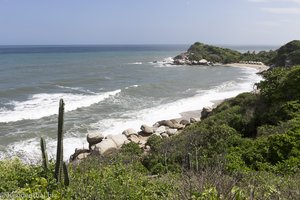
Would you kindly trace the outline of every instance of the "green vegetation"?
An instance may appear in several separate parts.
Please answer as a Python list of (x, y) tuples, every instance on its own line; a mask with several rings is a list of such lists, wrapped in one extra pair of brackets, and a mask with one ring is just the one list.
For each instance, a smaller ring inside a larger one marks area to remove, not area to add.
[(191, 46), (188, 50), (188, 54), (189, 60), (194, 61), (198, 61), (202, 59), (205, 59), (212, 62), (225, 63), (231, 63), (239, 61), (240, 55), (240, 53), (236, 51), (228, 49), (203, 44), (203, 43), (196, 42), (196, 43)]
[(272, 63), (276, 66), (290, 66), (299, 65), (300, 63), (300, 41), (298, 40), (294, 40), (279, 48), (276, 52), (277, 53), (274, 58), (270, 61)]
[[(224, 64), (237, 62), (244, 61), (249, 61), (262, 62), (267, 65), (279, 67), (288, 67), (298, 65), (300, 65), (300, 40), (294, 40), (284, 45), (277, 50), (263, 51), (257, 52), (259, 53), (249, 51), (245, 53), (241, 53), (230, 49), (224, 48), (208, 45), (198, 42), (194, 43), (188, 50), (186, 54), (189, 61), (193, 62), (194, 61), (198, 61), (202, 59), (205, 59), (211, 62), (216, 63), (224, 63)], [(181, 57), (180, 55), (174, 58), (179, 60)]]
[[(172, 137), (163, 139), (155, 135), (151, 136), (147, 142), (151, 148), (150, 152), (144, 153), (135, 142), (123, 145), (121, 149), (106, 156), (91, 156), (79, 163), (63, 164), (60, 157), (56, 163), (60, 163), (61, 176), (53, 173), (58, 166), (51, 160), (47, 161), (46, 142), (41, 138), (42, 165), (23, 164), (19, 159), (0, 160), (0, 198), (5, 199), (129, 199), (272, 199), (298, 199), (300, 192), (300, 72), (300, 65), (288, 68), (274, 68), (262, 74), (264, 80), (256, 84), (258, 92), (254, 93), (243, 93), (234, 98), (225, 101), (212, 111), (206, 119), (188, 126), (179, 134)], [(62, 138), (63, 116), (59, 115), (59, 131), (61, 143), (58, 147), (58, 154), (62, 155)], [(56, 178), (64, 175), (64, 179), (61, 183)], [(59, 110), (63, 112), (63, 102), (59, 102), (61, 106)]]

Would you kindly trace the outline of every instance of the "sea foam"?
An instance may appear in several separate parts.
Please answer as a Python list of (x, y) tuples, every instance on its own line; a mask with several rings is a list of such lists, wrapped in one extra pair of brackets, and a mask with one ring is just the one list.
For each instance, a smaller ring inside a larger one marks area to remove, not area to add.
[(118, 90), (102, 93), (86, 95), (86, 94), (57, 93), (52, 94), (46, 93), (36, 94), (31, 96), (28, 100), (24, 101), (13, 101), (9, 104), (13, 106), (13, 110), (1, 109), (0, 112), (0, 122), (12, 122), (21, 120), (26, 119), (36, 119), (57, 114), (58, 106), (59, 99), (63, 98), (65, 102), (68, 102), (65, 107), (66, 112), (75, 110), (79, 108), (91, 106), (93, 104), (98, 103), (104, 100), (121, 92), (119, 88)]

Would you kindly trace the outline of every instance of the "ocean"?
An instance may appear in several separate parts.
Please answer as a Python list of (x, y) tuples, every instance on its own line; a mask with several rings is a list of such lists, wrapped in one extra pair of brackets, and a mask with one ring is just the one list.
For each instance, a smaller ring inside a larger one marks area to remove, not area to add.
[(59, 99), (63, 98), (65, 102), (65, 114), (64, 159), (68, 159), (75, 149), (87, 147), (86, 134), (92, 131), (99, 131), (105, 135), (112, 134), (121, 134), (124, 129), (131, 128), (138, 130), (142, 124), (153, 125), (157, 120), (178, 118), (182, 112), (202, 109), (205, 106), (212, 106), (214, 101), (232, 97), (240, 93), (252, 91), (255, 83), (261, 80), (255, 69), (220, 66), (180, 66), (165, 64), (173, 57), (186, 50), (189, 45), (95, 45), (93, 46), (0, 46), (0, 159), (13, 156), (18, 156), (27, 162), (35, 162), (41, 159), (39, 140), (41, 136), (45, 137), (49, 156), (54, 158), (56, 149), (57, 117)]

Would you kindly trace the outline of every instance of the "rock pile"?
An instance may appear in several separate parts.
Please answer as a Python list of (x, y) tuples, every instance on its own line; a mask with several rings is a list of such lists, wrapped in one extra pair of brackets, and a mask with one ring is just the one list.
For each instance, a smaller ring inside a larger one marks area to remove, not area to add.
[[(122, 147), (122, 145), (132, 142), (138, 144), (140, 148), (147, 152), (152, 148), (146, 145), (148, 138), (152, 135), (158, 136), (162, 138), (166, 138), (174, 136), (181, 133), (184, 128), (196, 122), (200, 121), (200, 119), (190, 118), (190, 120), (185, 119), (178, 121), (174, 119), (170, 120), (164, 120), (156, 122), (153, 126), (149, 126), (145, 124), (141, 125), (139, 132), (131, 128), (124, 130), (122, 134), (116, 135), (107, 135), (105, 138), (102, 133), (96, 132), (91, 132), (87, 134), (87, 141), (89, 144), (89, 149), (76, 149), (74, 154), (70, 157), (70, 161), (81, 160), (87, 157), (92, 154), (95, 155), (106, 155), (113, 152)], [(201, 115), (202, 113), (201, 119), (206, 118), (212, 109), (206, 107), (202, 109)]]

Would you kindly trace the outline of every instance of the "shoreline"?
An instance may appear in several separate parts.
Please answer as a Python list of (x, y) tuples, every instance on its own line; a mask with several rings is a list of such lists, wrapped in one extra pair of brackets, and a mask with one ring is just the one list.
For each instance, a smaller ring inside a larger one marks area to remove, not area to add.
[[(179, 121), (184, 120), (190, 120), (190, 118), (199, 119), (201, 118), (201, 115), (202, 109), (200, 110), (195, 110), (187, 111), (179, 113), (182, 116), (179, 118), (177, 118), (175, 119)], [(211, 107), (213, 109), (215, 108), (222, 103), (228, 99), (227, 98), (223, 99), (210, 101), (214, 104), (212, 106), (208, 106)]]
[(224, 64), (224, 66), (233, 67), (246, 68), (250, 68), (258, 70), (258, 73), (260, 73), (264, 71), (269, 69), (270, 67), (266, 65), (262, 64), (264, 65), (251, 64), (237, 63), (230, 63), (228, 64)]

